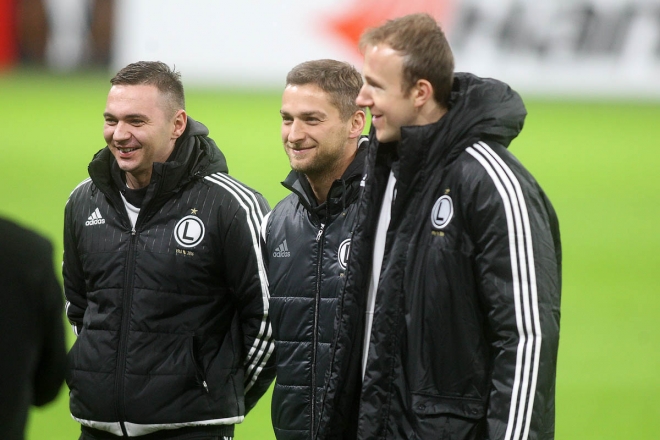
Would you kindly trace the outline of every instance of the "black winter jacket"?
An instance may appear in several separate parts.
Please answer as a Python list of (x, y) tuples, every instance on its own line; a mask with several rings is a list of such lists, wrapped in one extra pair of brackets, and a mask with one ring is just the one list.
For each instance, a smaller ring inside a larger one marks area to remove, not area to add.
[(277, 377), (272, 400), (272, 421), (277, 440), (294, 440), (311, 439), (318, 422), (319, 406), (329, 364), (328, 354), (334, 337), (336, 307), (343, 285), (345, 269), (351, 241), (350, 231), (354, 220), (367, 143), (366, 135), (360, 140), (361, 148), (341, 178), (333, 183), (325, 203), (318, 205), (305, 175), (293, 170), (282, 184), (292, 192), (269, 213), (262, 232), (265, 240), (264, 258), (267, 267), (270, 290), (270, 314), (276, 346)]
[[(325, 397), (319, 438), (344, 438), (341, 429), (347, 423), (341, 409), (360, 399), (358, 439), (474, 439), (487, 440), (554, 439), (555, 374), (559, 332), (561, 276), (561, 251), (557, 218), (548, 198), (528, 171), (505, 149), (522, 128), (526, 112), (520, 97), (502, 82), (457, 73), (448, 111), (436, 124), (402, 128), (401, 143), (380, 144), (372, 134), (348, 269), (337, 345), (333, 353), (329, 386)], [(397, 180), (377, 295), (365, 375), (361, 388), (352, 386), (361, 372), (361, 348), (364, 317), (355, 310), (364, 310), (377, 222), (392, 162)]]
[(275, 373), (268, 361), (273, 348), (268, 313), (267, 281), (259, 248), (258, 226), (269, 207), (261, 195), (227, 175), (226, 161), (203, 125), (188, 118), (188, 126), (167, 163), (154, 163), (152, 178), (134, 229), (110, 172), (115, 160), (107, 147), (96, 154), (89, 166), (90, 177), (73, 190), (65, 210), (64, 259), (63, 269), (68, 318), (79, 335), (70, 352), (67, 382), (70, 388), (70, 408), (73, 417), (86, 427), (128, 437), (177, 428), (208, 427), (208, 432), (229, 434), (268, 387)]
[(64, 306), (61, 287), (55, 274), (53, 260), (53, 249), (50, 241), (35, 233), (10, 221), (0, 218), (0, 300), (3, 304), (0, 308), (0, 440), (25, 440), (24, 430), (31, 405), (41, 406), (55, 399), (64, 382), (66, 367), (66, 350), (64, 328), (62, 317)]

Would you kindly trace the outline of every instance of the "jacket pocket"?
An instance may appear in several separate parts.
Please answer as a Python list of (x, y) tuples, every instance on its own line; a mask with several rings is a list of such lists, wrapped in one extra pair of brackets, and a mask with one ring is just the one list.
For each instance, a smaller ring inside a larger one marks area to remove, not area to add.
[(199, 352), (194, 334), (189, 335), (189, 350), (192, 361), (195, 368), (197, 382), (205, 391), (207, 393), (209, 392), (208, 383), (207, 385), (205, 371), (202, 364)]
[(485, 421), (486, 407), (485, 403), (478, 399), (454, 397), (413, 394), (412, 399), (413, 411), (416, 416), (416, 425), (415, 430), (418, 438), (457, 439), (471, 440), (481, 438), (485, 430)]

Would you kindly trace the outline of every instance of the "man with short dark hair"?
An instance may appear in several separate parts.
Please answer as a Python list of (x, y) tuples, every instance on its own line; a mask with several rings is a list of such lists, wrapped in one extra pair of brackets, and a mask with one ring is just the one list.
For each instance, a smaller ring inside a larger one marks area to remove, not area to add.
[(282, 141), (292, 169), (283, 184), (291, 193), (269, 213), (262, 229), (264, 254), (271, 291), (270, 307), (277, 353), (277, 378), (273, 393), (272, 408), (273, 427), (278, 440), (312, 439), (319, 425), (320, 408), (331, 360), (328, 355), (333, 340), (337, 309), (344, 307), (340, 297), (350, 247), (351, 229), (356, 213), (356, 206), (364, 161), (366, 138), (361, 136), (365, 121), (365, 111), (354, 103), (362, 84), (362, 78), (352, 65), (334, 60), (314, 60), (297, 65), (288, 73), (280, 110), (282, 121)]
[(344, 300), (363, 304), (364, 316), (346, 313), (341, 316), (336, 345), (344, 350), (329, 353), (338, 359), (329, 376), (359, 369), (363, 377), (361, 388), (331, 387), (324, 407), (323, 438), (336, 438), (347, 423), (336, 410), (339, 401), (359, 401), (358, 429), (352, 434), (359, 439), (395, 439), (510, 440), (554, 438), (554, 399), (560, 311), (561, 249), (557, 217), (546, 195), (532, 176), (506, 148), (522, 129), (526, 111), (518, 94), (499, 81), (453, 72), (453, 56), (444, 34), (433, 18), (422, 13), (394, 19), (364, 34), (359, 45), (364, 55), (363, 76), (365, 81), (356, 103), (370, 108), (372, 123), (364, 182), (346, 277)]
[(90, 176), (72, 192), (65, 209), (64, 254), (63, 269), (68, 316), (78, 338), (71, 350), (68, 377), (71, 415), (82, 425), (81, 439), (136, 437), (147, 439), (232, 439), (235, 424), (240, 423), (268, 387), (275, 373), (269, 361), (273, 348), (268, 312), (268, 288), (259, 247), (258, 227), (269, 206), (263, 196), (227, 175), (227, 163), (204, 125), (187, 116), (180, 75), (161, 62), (139, 62), (126, 66), (112, 80), (104, 114), (104, 136), (107, 146), (96, 154), (88, 167)]

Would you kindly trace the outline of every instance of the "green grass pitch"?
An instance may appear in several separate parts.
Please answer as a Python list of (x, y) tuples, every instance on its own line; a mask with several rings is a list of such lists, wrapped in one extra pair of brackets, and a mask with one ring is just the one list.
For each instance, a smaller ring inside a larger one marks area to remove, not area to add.
[[(523, 132), (510, 149), (530, 169), (552, 200), (560, 219), (564, 253), (564, 274), (561, 336), (557, 380), (557, 440), (654, 439), (660, 431), (660, 266), (660, 171), (660, 103), (600, 102), (536, 100), (526, 99), (529, 114)], [(87, 165), (93, 154), (105, 145), (102, 137), (103, 113), (110, 74), (93, 74), (59, 77), (28, 71), (0, 74), (0, 180), (0, 213), (38, 230), (54, 242), (56, 266), (61, 261), (62, 209), (71, 190), (87, 176)], [(288, 166), (279, 137), (280, 91), (260, 92), (197, 89), (187, 88), (187, 113), (209, 126), (211, 135), (227, 157), (230, 173), (263, 193), (272, 206), (288, 193), (279, 183), (287, 174)], [(66, 386), (55, 403), (32, 411), (27, 436), (29, 440), (76, 439), (80, 428), (69, 416)], [(270, 395), (266, 396), (237, 429), (236, 439), (274, 439), (270, 423)]]

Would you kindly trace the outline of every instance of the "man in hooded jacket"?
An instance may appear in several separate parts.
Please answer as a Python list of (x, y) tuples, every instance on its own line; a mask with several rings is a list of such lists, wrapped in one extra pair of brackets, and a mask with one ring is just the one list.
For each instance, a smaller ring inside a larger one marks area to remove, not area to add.
[(355, 218), (367, 140), (363, 133), (366, 112), (354, 103), (363, 83), (359, 72), (350, 64), (334, 60), (323, 59), (304, 62), (294, 67), (287, 75), (280, 113), (282, 118), (282, 141), (292, 169), (283, 184), (291, 193), (268, 214), (262, 230), (264, 253), (271, 293), (270, 306), (277, 357), (277, 379), (273, 390), (272, 411), (273, 429), (278, 440), (304, 440), (313, 438), (318, 425), (320, 405), (329, 364), (328, 354), (334, 339), (337, 304), (341, 302), (340, 298), (351, 241), (351, 228)]
[(64, 252), (63, 271), (68, 317), (78, 337), (69, 354), (70, 414), (82, 425), (81, 439), (132, 437), (147, 439), (232, 439), (235, 423), (240, 423), (271, 383), (275, 372), (269, 361), (273, 348), (268, 312), (268, 290), (259, 245), (258, 227), (268, 209), (264, 197), (227, 175), (227, 163), (204, 125), (187, 117), (180, 75), (161, 62), (140, 62), (125, 66), (112, 80), (104, 114), (104, 135), (107, 147), (97, 153), (89, 166), (89, 177), (72, 192), (65, 209)]
[[(332, 352), (328, 390), (324, 399), (318, 438), (347, 438), (342, 429), (351, 422), (345, 409), (359, 401), (358, 426), (352, 436), (360, 439), (543, 440), (554, 438), (555, 384), (560, 312), (561, 250), (557, 218), (550, 202), (533, 177), (506, 148), (523, 127), (526, 110), (518, 94), (499, 81), (453, 72), (453, 55), (440, 27), (429, 15), (417, 14), (392, 20), (362, 36), (364, 84), (356, 103), (370, 108), (373, 124), (343, 297), (344, 302), (337, 340)], [(361, 385), (353, 386), (356, 376), (362, 377)]]

